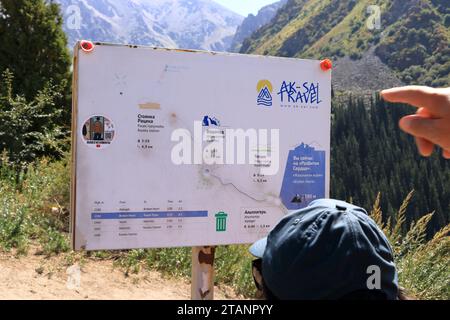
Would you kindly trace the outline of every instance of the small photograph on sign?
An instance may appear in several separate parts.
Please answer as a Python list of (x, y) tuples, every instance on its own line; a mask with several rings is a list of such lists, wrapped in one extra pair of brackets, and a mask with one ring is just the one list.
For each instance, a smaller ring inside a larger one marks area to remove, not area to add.
[(106, 147), (110, 145), (114, 138), (115, 134), (115, 130), (113, 122), (108, 118), (104, 116), (99, 115), (95, 115), (86, 120), (82, 128), (82, 135), (85, 143), (93, 148), (97, 149), (101, 149)]

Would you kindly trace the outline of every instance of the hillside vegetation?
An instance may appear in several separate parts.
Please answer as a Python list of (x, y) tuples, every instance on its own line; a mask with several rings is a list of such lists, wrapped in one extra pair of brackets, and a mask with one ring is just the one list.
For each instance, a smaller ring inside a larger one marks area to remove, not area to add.
[[(0, 35), (8, 39), (0, 50), (0, 250), (23, 256), (31, 249), (37, 246), (40, 255), (60, 255), (67, 259), (68, 266), (79, 260), (112, 260), (127, 274), (136, 273), (143, 268), (155, 268), (175, 276), (190, 277), (191, 248), (115, 251), (71, 252), (68, 238), (70, 210), (69, 204), (70, 166), (69, 122), (70, 117), (68, 80), (70, 64), (66, 47), (67, 40), (61, 28), (61, 18), (57, 7), (44, 0), (0, 0)], [(389, 105), (373, 97), (370, 103), (350, 99), (333, 106), (332, 127), (331, 189), (333, 197), (344, 199), (365, 207), (391, 240), (400, 277), (400, 284), (418, 298), (435, 299), (450, 299), (450, 218), (450, 163), (436, 155), (426, 159), (418, 156), (413, 140), (397, 128), (398, 118), (413, 111), (405, 106)], [(424, 80), (433, 77), (432, 84), (446, 83), (448, 76), (448, 13), (443, 1), (411, 1), (413, 7), (398, 1), (391, 1), (382, 6), (392, 15), (390, 26), (392, 33), (375, 40), (376, 35), (366, 34), (357, 14), (364, 12), (366, 1), (310, 1), (290, 0), (274, 19), (275, 23), (258, 31), (246, 45), (249, 51), (270, 54), (297, 56), (310, 55), (351, 55), (355, 59), (364, 46), (368, 46), (388, 63), (392, 63), (398, 53), (417, 63), (415, 52), (421, 53), (424, 63), (397, 70), (398, 74), (406, 79), (413, 67), (423, 68), (413, 77)], [(254, 289), (251, 271), (251, 258), (246, 246), (218, 246), (216, 253), (216, 282), (230, 285), (240, 293), (252, 298)], [(407, 45), (409, 40), (401, 35), (402, 27), (396, 23), (404, 25), (408, 34), (412, 30), (419, 32), (420, 41), (432, 41), (421, 51)], [(362, 44), (354, 46), (354, 39), (345, 32), (352, 23)], [(424, 27), (408, 28), (407, 22), (417, 18)], [(33, 81), (23, 81), (24, 74)], [(424, 38), (422, 33), (431, 34), (430, 38)], [(48, 70), (49, 64), (57, 68)], [(29, 50), (30, 41), (35, 46)]]
[[(399, 79), (408, 84), (417, 83), (434, 86), (443, 86), (450, 85), (450, 7), (446, 0), (380, 0), (375, 1), (361, 0), (325, 0), (321, 1), (307, 0), (289, 0), (287, 4), (281, 8), (271, 22), (260, 29), (244, 42), (240, 52), (279, 56), (305, 58), (319, 58), (330, 57), (336, 60), (346, 56), (354, 60), (360, 59), (368, 52), (373, 52), (382, 62), (388, 66)], [(376, 27), (374, 17), (377, 9), (372, 9), (374, 5), (379, 6), (381, 17), (380, 29)]]

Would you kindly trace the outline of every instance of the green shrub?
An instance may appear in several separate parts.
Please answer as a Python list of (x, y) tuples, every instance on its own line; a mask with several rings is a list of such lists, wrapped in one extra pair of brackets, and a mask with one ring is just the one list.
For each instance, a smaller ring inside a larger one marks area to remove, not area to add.
[(70, 251), (70, 247), (67, 235), (51, 227), (49, 227), (45, 230), (42, 230), (42, 233), (39, 239), (44, 253), (47, 255), (57, 254)]
[(67, 145), (61, 138), (68, 135), (58, 123), (61, 122), (62, 108), (56, 104), (62, 97), (60, 87), (49, 84), (35, 96), (33, 100), (29, 101), (23, 96), (14, 96), (12, 87), (14, 76), (7, 68), (1, 76), (0, 85), (0, 152), (7, 151), (10, 159), (14, 164), (19, 164), (23, 167), (43, 156), (60, 156)]
[(353, 60), (358, 60), (362, 58), (362, 54), (357, 52), (353, 52), (350, 54), (350, 58)]

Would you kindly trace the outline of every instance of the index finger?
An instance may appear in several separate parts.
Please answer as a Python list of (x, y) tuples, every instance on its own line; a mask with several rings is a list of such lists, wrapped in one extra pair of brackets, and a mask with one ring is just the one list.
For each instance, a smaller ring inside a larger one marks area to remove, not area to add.
[(401, 87), (389, 89), (381, 91), (381, 97), (385, 100), (389, 102), (400, 103), (404, 103), (409, 104), (418, 108), (422, 107), (427, 109), (434, 115), (441, 115), (442, 111), (442, 102), (445, 97), (436, 89), (430, 87), (422, 86), (404, 86), (406, 87)]

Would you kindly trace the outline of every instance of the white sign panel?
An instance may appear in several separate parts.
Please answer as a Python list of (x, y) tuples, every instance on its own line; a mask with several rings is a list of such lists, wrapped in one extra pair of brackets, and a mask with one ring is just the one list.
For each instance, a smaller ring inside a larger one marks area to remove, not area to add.
[(191, 246), (250, 243), (265, 235), (289, 211), (302, 208), (316, 198), (328, 197), (329, 187), (331, 72), (322, 70), (320, 61), (269, 57), (97, 44), (89, 53), (78, 45), (75, 50), (74, 81), (72, 220), (74, 248), (87, 250)]

